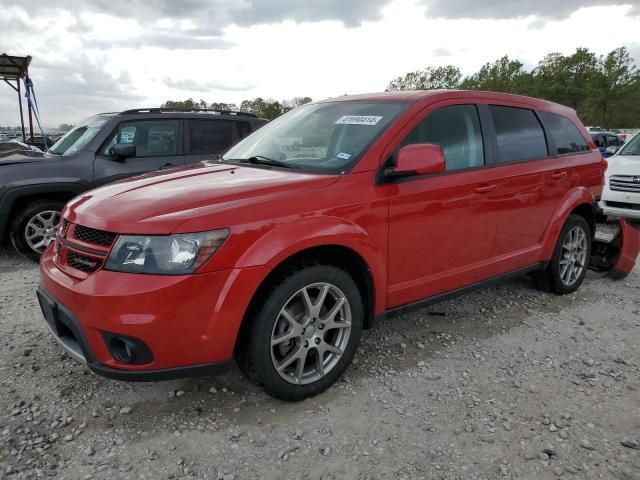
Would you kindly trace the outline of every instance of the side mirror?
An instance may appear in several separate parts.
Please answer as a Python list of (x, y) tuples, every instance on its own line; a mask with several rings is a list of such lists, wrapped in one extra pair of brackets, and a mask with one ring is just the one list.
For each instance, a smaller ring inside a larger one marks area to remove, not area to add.
[(414, 144), (403, 147), (398, 151), (396, 166), (392, 171), (392, 175), (397, 176), (422, 175), (440, 173), (445, 170), (445, 163), (444, 152), (440, 146), (432, 144)]
[(611, 147), (607, 147), (605, 153), (607, 154), (605, 155), (611, 156), (615, 155), (619, 149), (619, 147), (617, 146), (609, 146)]
[(126, 158), (135, 157), (136, 155), (136, 145), (127, 143), (125, 144), (118, 144), (113, 145), (109, 151), (111, 157), (117, 160), (125, 160)]

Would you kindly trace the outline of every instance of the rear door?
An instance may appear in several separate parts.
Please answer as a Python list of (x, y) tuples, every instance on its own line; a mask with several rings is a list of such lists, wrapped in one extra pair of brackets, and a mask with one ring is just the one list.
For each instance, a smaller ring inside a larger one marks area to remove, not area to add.
[(494, 154), (490, 161), (492, 165), (492, 175), (500, 193), (493, 200), (491, 207), (497, 217), (498, 222), (494, 248), (492, 254), (500, 271), (507, 272), (530, 266), (538, 261), (541, 253), (543, 235), (557, 206), (568, 187), (569, 171), (559, 167), (558, 161), (550, 158), (544, 129), (536, 113), (531, 108), (517, 107), (507, 103), (484, 105), (485, 120), (492, 132), (491, 138), (495, 141)]
[(239, 139), (239, 130), (237, 121), (228, 119), (197, 118), (197, 119), (186, 119), (185, 144), (185, 160), (187, 164), (205, 160), (210, 160), (223, 153)]
[[(148, 120), (137, 120), (121, 122), (113, 133), (97, 153), (94, 164), (94, 177), (96, 186), (143, 173), (165, 169), (184, 165), (184, 157), (182, 153), (182, 121), (178, 119), (150, 119)], [(117, 143), (124, 144), (132, 144), (136, 146), (136, 153), (135, 157), (123, 159), (114, 158), (110, 153), (111, 147)]]

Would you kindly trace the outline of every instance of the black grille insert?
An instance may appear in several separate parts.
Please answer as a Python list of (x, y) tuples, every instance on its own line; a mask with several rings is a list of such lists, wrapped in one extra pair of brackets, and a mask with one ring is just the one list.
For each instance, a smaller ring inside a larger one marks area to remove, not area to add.
[(113, 243), (116, 237), (116, 234), (94, 229), (76, 224), (73, 234), (74, 238), (87, 243), (110, 247)]
[(72, 251), (69, 251), (67, 258), (67, 263), (72, 267), (78, 270), (88, 273), (94, 272), (99, 269), (102, 263), (100, 259), (88, 256), (83, 255)]

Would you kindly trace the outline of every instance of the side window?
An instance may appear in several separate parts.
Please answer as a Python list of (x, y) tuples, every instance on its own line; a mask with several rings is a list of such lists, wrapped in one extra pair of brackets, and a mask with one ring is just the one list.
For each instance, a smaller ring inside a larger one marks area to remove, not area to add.
[(618, 137), (617, 136), (609, 135), (606, 137), (607, 143), (607, 147), (613, 146), (618, 147), (619, 147), (621, 143)]
[(495, 128), (497, 140), (498, 163), (506, 163), (540, 159), (545, 159), (548, 155), (546, 141), (543, 129), (533, 110), (519, 108), (491, 105), (489, 107)]
[(556, 154), (562, 155), (590, 151), (587, 143), (574, 123), (569, 119), (561, 115), (545, 112), (538, 112), (556, 147)]
[(136, 157), (177, 156), (178, 120), (145, 120), (143, 121), (124, 122), (118, 125), (118, 129), (111, 139), (102, 150), (102, 155), (109, 155), (110, 148), (117, 143), (132, 144), (136, 145)]
[(604, 136), (602, 135), (597, 135), (593, 136), (593, 138), (594, 142), (597, 148), (603, 148), (605, 147)]
[(193, 120), (189, 120), (189, 134), (190, 154), (214, 154), (221, 153), (233, 144), (233, 122), (228, 120), (206, 120), (197, 119)]
[(249, 123), (250, 122), (239, 121), (237, 122), (236, 122), (238, 130), (239, 138), (240, 139), (241, 139), (247, 136), (251, 133), (251, 127)]
[(453, 171), (482, 166), (484, 165), (484, 152), (482, 136), (477, 108), (473, 105), (454, 105), (437, 110), (431, 113), (414, 128), (401, 143), (399, 148), (412, 144), (437, 144), (443, 149), (447, 171)]

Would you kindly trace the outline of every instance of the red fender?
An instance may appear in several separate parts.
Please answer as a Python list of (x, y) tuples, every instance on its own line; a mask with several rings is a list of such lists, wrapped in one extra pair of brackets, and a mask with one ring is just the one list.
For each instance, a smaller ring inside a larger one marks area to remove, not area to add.
[(559, 236), (562, 229), (572, 211), (581, 205), (585, 204), (590, 206), (594, 204), (595, 199), (592, 193), (587, 188), (575, 188), (567, 193), (552, 217), (549, 222), (549, 226), (546, 231), (543, 237), (543, 246), (542, 257), (545, 261), (551, 259)]
[[(252, 244), (239, 259), (234, 267), (239, 269), (260, 266), (267, 266), (266, 271), (270, 272), (285, 260), (293, 255), (307, 249), (320, 246), (340, 246), (348, 248), (356, 253), (364, 260), (371, 272), (375, 302), (374, 309), (375, 314), (382, 313), (386, 306), (386, 292), (383, 280), (387, 278), (384, 245), (377, 245), (368, 233), (361, 227), (338, 217), (309, 217), (295, 220), (295, 222), (278, 225)], [(378, 282), (373, 281), (378, 278)]]

